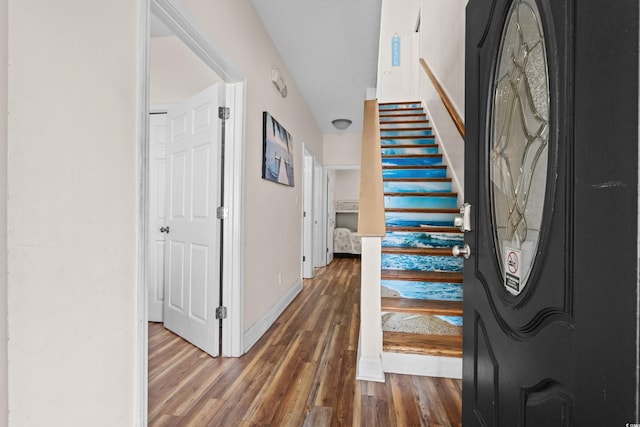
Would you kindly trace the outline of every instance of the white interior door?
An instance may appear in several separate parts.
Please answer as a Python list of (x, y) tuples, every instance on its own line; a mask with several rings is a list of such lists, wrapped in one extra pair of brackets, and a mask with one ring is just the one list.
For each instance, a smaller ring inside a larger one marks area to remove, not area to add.
[(159, 230), (165, 226), (166, 219), (165, 214), (166, 162), (166, 114), (150, 114), (149, 141), (149, 207), (147, 227), (148, 242), (147, 240), (146, 275), (148, 295), (148, 321), (163, 322), (164, 291), (164, 267), (165, 234)]
[(217, 116), (220, 94), (220, 85), (216, 84), (170, 109), (167, 116), (167, 187), (166, 208), (167, 216), (165, 225), (168, 229), (165, 248), (165, 280), (164, 325), (169, 329), (213, 356), (219, 355), (219, 321), (215, 317), (215, 309), (219, 305), (220, 289), (220, 222), (216, 216), (216, 210), (220, 203), (220, 168), (221, 126)]
[(335, 214), (334, 191), (334, 180), (332, 171), (328, 171), (326, 175), (327, 222), (326, 247), (326, 261), (327, 265), (331, 263), (334, 256), (333, 247), (333, 237), (335, 226)]

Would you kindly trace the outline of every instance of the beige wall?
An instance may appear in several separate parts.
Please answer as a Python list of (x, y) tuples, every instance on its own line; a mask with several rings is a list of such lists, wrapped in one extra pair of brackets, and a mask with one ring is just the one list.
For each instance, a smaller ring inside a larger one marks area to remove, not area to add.
[(9, 0), (9, 49), (8, 192), (8, 247), (9, 421), (12, 426), (133, 426), (135, 414), (136, 354), (137, 171), (138, 61), (138, 2), (130, 1), (65, 0), (63, 4), (46, 0)]
[[(377, 90), (379, 102), (389, 102), (416, 101), (418, 62), (416, 58), (418, 39), (415, 32), (415, 25), (417, 21), (418, 13), (417, 0), (383, 0), (382, 3)], [(391, 53), (392, 39), (397, 34), (400, 38), (400, 66), (392, 66), (392, 57)]]
[(459, 114), (464, 119), (464, 94), (465, 46), (465, 9), (467, 0), (422, 0), (421, 13), (420, 57), (424, 58), (433, 72), (444, 88)]
[(334, 201), (348, 200), (359, 200), (360, 184), (360, 169), (336, 169), (334, 177)]
[[(225, 55), (247, 78), (245, 153), (244, 236), (244, 286), (243, 290), (244, 306), (243, 322), (245, 331), (253, 326), (301, 280), (302, 179), (303, 163), (302, 142), (322, 162), (322, 135), (310, 112), (249, 0), (224, 1), (220, 0), (183, 0), (186, 7), (223, 51)], [(289, 187), (263, 180), (261, 176), (262, 154), (262, 111), (267, 111), (289, 131), (294, 141), (295, 188)], [(288, 97), (282, 98), (271, 81), (271, 67), (279, 67), (284, 74), (288, 84)], [(282, 274), (282, 285), (279, 285), (278, 274)]]
[[(464, 120), (464, 78), (465, 60), (464, 56), (465, 14), (466, 0), (449, 0), (445, 2), (437, 0), (421, 0), (420, 56), (425, 60), (453, 104), (460, 117)], [(448, 166), (448, 174), (452, 178), (453, 190), (458, 193), (458, 204), (464, 203), (464, 141), (454, 124), (439, 95), (426, 73), (421, 70), (419, 77), (419, 88), (420, 98), (426, 107), (437, 137), (440, 142), (444, 157), (444, 161)]]
[(152, 38), (150, 42), (150, 105), (169, 104), (180, 102), (214, 84), (222, 81), (212, 69), (207, 65), (180, 40), (174, 36)]
[(7, 142), (7, 84), (8, 74), (7, 50), (8, 46), (7, 31), (7, 0), (0, 0), (0, 427), (6, 426), (8, 422), (7, 351), (7, 274), (6, 205), (6, 183), (7, 177), (6, 170)]
[(361, 154), (362, 136), (361, 132), (348, 132), (341, 134), (325, 134), (323, 140), (324, 166), (360, 166)]

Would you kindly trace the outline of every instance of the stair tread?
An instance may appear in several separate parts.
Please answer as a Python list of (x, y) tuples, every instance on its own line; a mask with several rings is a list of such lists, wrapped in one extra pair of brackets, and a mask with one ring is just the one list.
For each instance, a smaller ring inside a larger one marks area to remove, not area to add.
[(462, 357), (462, 336), (446, 335), (430, 335), (416, 334), (401, 332), (393, 332), (385, 331), (383, 334), (383, 351), (389, 352), (451, 357)]
[(431, 122), (427, 119), (423, 119), (419, 120), (401, 120), (385, 122), (382, 122), (379, 124), (384, 125), (396, 125), (421, 123), (428, 124)]
[(410, 170), (433, 169), (446, 169), (447, 165), (443, 165), (439, 164), (441, 165), (383, 165), (382, 168), (385, 169), (404, 169)]
[(388, 270), (384, 269), (380, 271), (382, 280), (401, 280), (412, 281), (429, 282), (452, 283), (463, 283), (463, 272), (451, 272), (429, 271), (407, 270)]
[[(400, 132), (405, 131), (415, 131), (432, 130), (432, 127), (428, 126), (424, 127), (395, 127), (384, 129), (381, 128), (380, 131), (396, 131)], [(397, 122), (390, 122), (395, 125), (399, 123)], [(385, 123), (380, 124), (384, 126)]]
[(457, 193), (451, 192), (388, 192), (383, 194), (384, 196), (395, 197), (457, 197)]
[(414, 117), (421, 116), (426, 117), (425, 113), (424, 112), (420, 113), (414, 112), (418, 110), (416, 109), (402, 109), (402, 110), (407, 112), (407, 114), (381, 114), (387, 111), (399, 111), (399, 109), (395, 109), (397, 110), (381, 110), (379, 116), (380, 118), (391, 117)]
[(381, 253), (386, 254), (401, 254), (412, 255), (435, 256), (453, 256), (451, 247), (426, 248), (424, 247), (388, 247), (382, 247)]
[(452, 233), (459, 234), (463, 234), (458, 227), (444, 227), (440, 226), (424, 227), (419, 227), (397, 226), (389, 226), (385, 228), (387, 232), (416, 232), (420, 233), (429, 232)]
[(383, 141), (387, 139), (415, 139), (430, 138), (434, 138), (435, 140), (435, 136), (431, 135), (397, 135), (389, 136), (391, 135), (387, 136), (381, 136), (381, 141)]
[(462, 301), (425, 300), (404, 298), (388, 297), (382, 297), (381, 302), (382, 312), (396, 312), (420, 314), (433, 315), (456, 316), (462, 316), (463, 310), (463, 305)]
[(453, 180), (450, 178), (383, 178), (384, 183), (385, 182), (450, 182)]
[(416, 101), (398, 101), (392, 102), (394, 101), (388, 102), (379, 102), (378, 105), (399, 105), (416, 104), (420, 104), (421, 101)]
[(442, 154), (432, 154), (426, 153), (424, 154), (392, 154), (382, 155), (383, 160), (384, 159), (401, 158), (437, 158), (442, 157)]
[(419, 148), (437, 148), (438, 144), (433, 143), (435, 144), (393, 144), (381, 145), (382, 150), (383, 149), (398, 149)]
[(455, 214), (460, 212), (460, 210), (456, 208), (386, 208), (384, 212), (395, 212), (418, 213), (451, 213)]

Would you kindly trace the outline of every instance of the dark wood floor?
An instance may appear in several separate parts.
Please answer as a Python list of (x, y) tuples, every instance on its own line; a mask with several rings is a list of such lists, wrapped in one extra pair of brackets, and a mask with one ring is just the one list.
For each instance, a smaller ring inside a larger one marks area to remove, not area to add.
[(315, 278), (304, 282), (304, 289), (263, 337), (247, 354), (240, 358), (212, 358), (154, 322), (149, 327), (149, 426), (335, 426), (461, 426), (461, 382), (457, 380), (388, 374), (385, 383), (355, 381), (355, 373), (359, 326), (360, 278), (360, 260), (344, 258), (335, 260), (329, 267), (318, 270)]

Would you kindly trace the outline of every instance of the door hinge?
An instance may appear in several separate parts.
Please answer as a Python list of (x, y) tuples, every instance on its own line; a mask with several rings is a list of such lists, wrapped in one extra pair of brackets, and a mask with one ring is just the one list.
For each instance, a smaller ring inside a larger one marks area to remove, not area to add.
[(227, 317), (227, 308), (223, 306), (219, 306), (221, 307), (217, 307), (215, 311), (215, 318), (220, 320), (228, 318)]
[(218, 207), (216, 212), (217, 218), (218, 219), (227, 219), (229, 211), (227, 207), (221, 206), (222, 207)]
[(219, 107), (218, 118), (224, 120), (228, 120), (230, 116), (230, 108), (228, 107)]
[(303, 256), (303, 262), (307, 261), (306, 260), (306, 256)]

